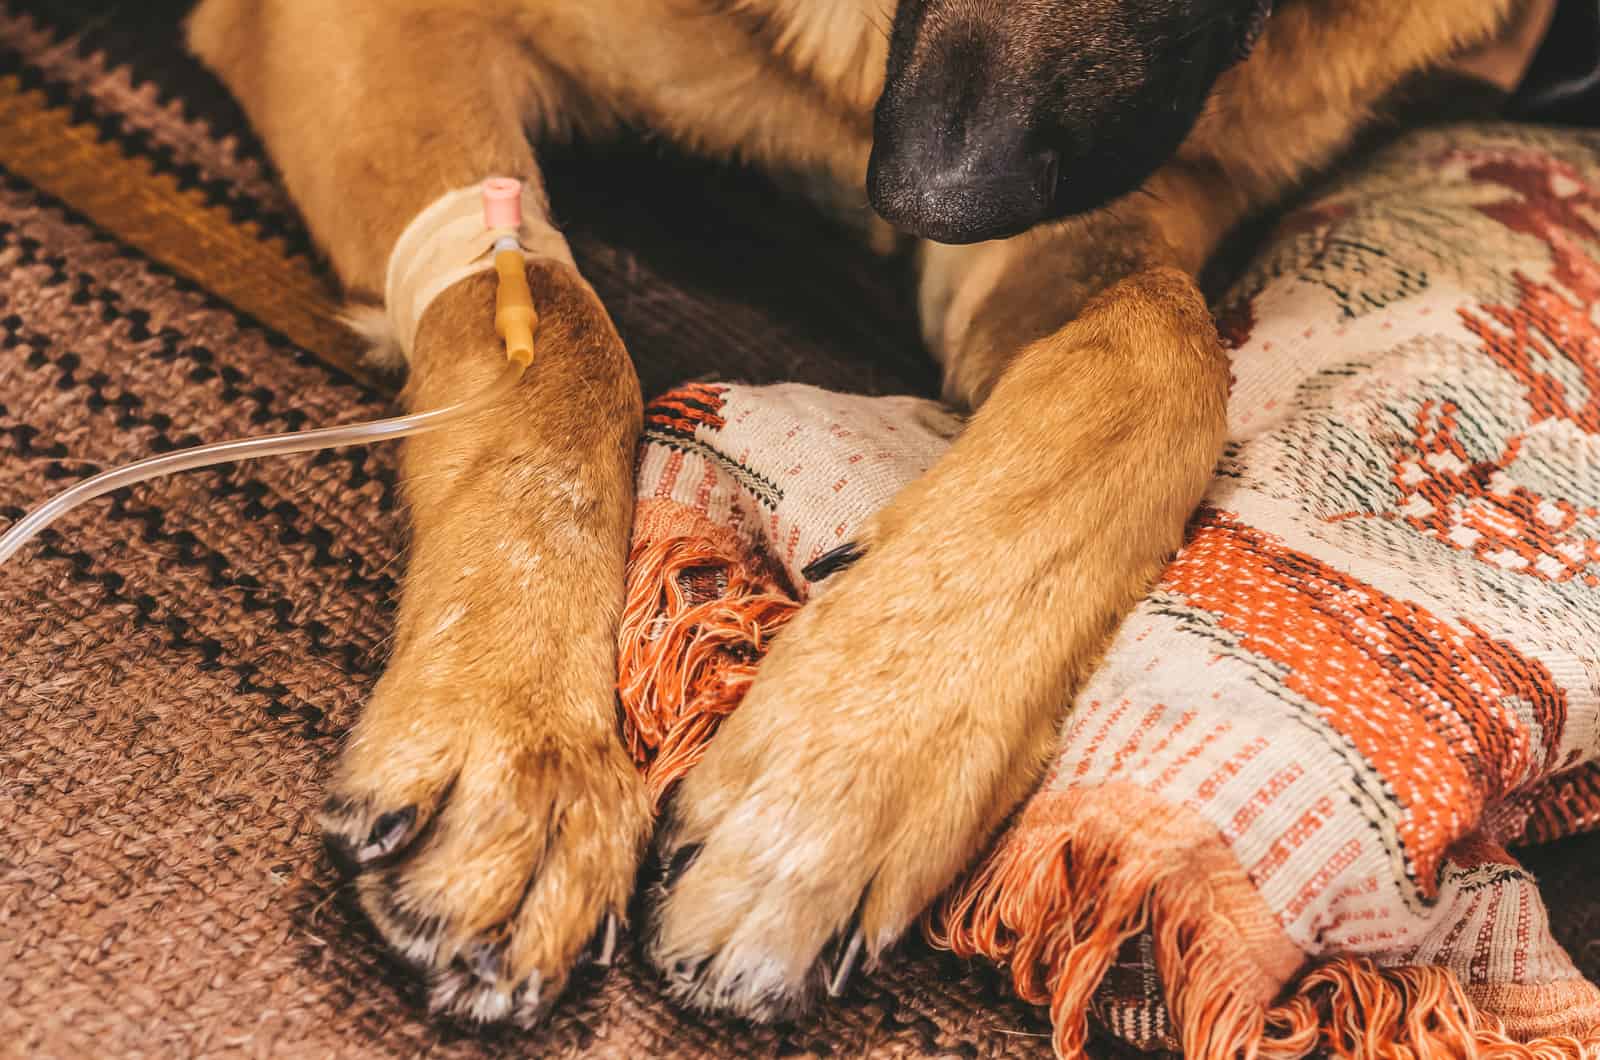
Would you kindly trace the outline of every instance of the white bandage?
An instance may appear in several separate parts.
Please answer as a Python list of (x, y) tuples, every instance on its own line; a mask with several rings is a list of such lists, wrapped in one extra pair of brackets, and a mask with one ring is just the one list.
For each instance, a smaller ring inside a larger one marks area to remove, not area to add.
[(409, 361), (423, 315), (436, 297), (461, 280), (494, 269), (494, 244), (508, 234), (516, 239), (526, 260), (555, 260), (571, 266), (575, 265), (566, 239), (544, 219), (544, 206), (536, 190), (524, 186), (521, 230), (493, 230), (485, 225), (482, 185), (475, 185), (446, 193), (419, 214), (408, 226), (391, 252), (386, 277), (385, 304), (389, 324), (403, 354)]

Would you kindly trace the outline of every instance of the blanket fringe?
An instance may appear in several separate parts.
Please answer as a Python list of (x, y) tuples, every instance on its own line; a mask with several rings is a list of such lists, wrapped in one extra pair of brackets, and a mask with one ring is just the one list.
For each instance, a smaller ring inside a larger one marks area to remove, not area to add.
[(1210, 880), (1167, 850), (1133, 855), (1121, 834), (1081, 836), (1071, 823), (1042, 828), (1020, 824), (972, 877), (938, 905), (928, 929), (931, 941), (963, 956), (983, 956), (1009, 966), (1021, 997), (1050, 1008), (1057, 1055), (1072, 1058), (1086, 1056), (1090, 1002), (1125, 941), (1149, 927), (1155, 941), (1155, 959), (1184, 1056), (1210, 1059), (1291, 1060), (1320, 1051), (1334, 1056), (1416, 1058), (1466, 1056), (1508, 1060), (1593, 1060), (1600, 1055), (1600, 1026), (1581, 1037), (1551, 1037), (1524, 1043), (1508, 1037), (1500, 1020), (1475, 1008), (1450, 969), (1439, 967), (1380, 968), (1365, 959), (1337, 958), (1304, 974), (1289, 996), (1270, 1006), (1260, 1001), (1260, 985), (1268, 981), (1231, 926), (1219, 916)]
[(779, 578), (757, 560), (751, 560), (729, 535), (726, 540), (676, 535), (636, 545), (628, 558), (626, 595), (619, 636), (619, 691), (628, 745), (636, 760), (644, 765), (649, 792), (657, 807), (669, 789), (698, 762), (718, 725), (741, 702), (770, 639), (799, 609)]
[[(1521, 1044), (1507, 1035), (1501, 1021), (1475, 1007), (1452, 972), (1442, 967), (1380, 968), (1368, 961), (1341, 957), (1313, 969), (1276, 1005), (1263, 1002), (1261, 984), (1271, 982), (1230, 923), (1219, 916), (1211, 878), (1168, 849), (1133, 849), (1124, 828), (1085, 828), (1083, 817), (1067, 811), (1039, 824), (1022, 819), (976, 873), (941, 902), (928, 931), (934, 942), (964, 956), (982, 956), (1010, 966), (1019, 996), (1051, 1009), (1056, 1053), (1063, 1057), (1086, 1056), (1093, 997), (1127, 939), (1149, 928), (1156, 962), (1183, 1053), (1190, 1057), (1289, 1060), (1321, 1052), (1337, 1056), (1415, 1058), (1467, 1056), (1506, 1060), (1595, 1060), (1600, 1057), (1600, 1026), (1581, 1038), (1555, 1036)], [(655, 804), (698, 762), (721, 721), (742, 701), (771, 638), (799, 610), (782, 577), (724, 533), (666, 536), (636, 546), (629, 556), (626, 599), (619, 640), (619, 691), (628, 746), (642, 766)]]

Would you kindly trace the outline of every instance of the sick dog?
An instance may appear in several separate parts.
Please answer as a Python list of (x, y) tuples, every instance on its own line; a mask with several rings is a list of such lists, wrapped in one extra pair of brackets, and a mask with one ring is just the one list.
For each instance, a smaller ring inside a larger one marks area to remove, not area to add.
[[(316, 238), (354, 299), (383, 299), (396, 240), (431, 203), (497, 174), (541, 186), (535, 147), (578, 134), (592, 140), (639, 126), (694, 151), (827, 181), (858, 194), (919, 245), (920, 309), (928, 347), (943, 364), (946, 398), (973, 413), (951, 453), (822, 566), (840, 570), (776, 642), (747, 698), (674, 797), (655, 841), (660, 866), (642, 946), (680, 1002), (764, 1020), (788, 1015), (887, 951), (1038, 780), (1073, 692), (1113, 631), (1174, 551), (1213, 470), (1223, 438), (1228, 365), (1195, 278), (1226, 234), (1339, 156), (1396, 87), (1473, 49), (1522, 35), (1543, 5), (1507, 0), (774, 0), (204, 0), (190, 23), (191, 46), (240, 99)], [(541, 315), (538, 358), (512, 398), (460, 428), (409, 442), (402, 464), (414, 538), (391, 663), (347, 743), (321, 820), (373, 923), (397, 953), (429, 972), (435, 1009), (475, 1021), (536, 1022), (581, 962), (608, 963), (653, 827), (643, 784), (619, 738), (612, 685), (642, 397), (627, 353), (536, 192), (527, 274)], [(475, 273), (436, 293), (410, 340), (407, 403), (432, 408), (483, 390), (504, 363), (492, 322), (493, 278)]]

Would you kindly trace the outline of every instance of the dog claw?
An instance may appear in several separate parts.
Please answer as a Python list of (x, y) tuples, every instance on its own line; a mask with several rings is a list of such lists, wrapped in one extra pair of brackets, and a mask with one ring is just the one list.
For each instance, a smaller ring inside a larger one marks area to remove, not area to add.
[(614, 959), (619, 931), (619, 920), (615, 913), (606, 915), (602, 926), (591, 943), (583, 962), (590, 967), (599, 968), (610, 968)]
[(825, 580), (853, 565), (864, 554), (864, 549), (855, 542), (850, 542), (823, 554), (802, 569), (802, 575), (808, 582), (815, 583)]
[(472, 947), (464, 961), (465, 968), (480, 982), (491, 986), (497, 983), (501, 977), (501, 973), (505, 948), (504, 943), (488, 944), (481, 943)]
[(697, 981), (711, 960), (708, 956), (698, 958), (683, 958), (674, 962), (671, 971), (673, 977), (681, 982), (687, 983)]
[(377, 819), (366, 841), (356, 855), (358, 860), (363, 863), (389, 854), (401, 845), (408, 836), (417, 819), (417, 807), (411, 806), (384, 814)]
[(855, 928), (837, 963), (832, 970), (826, 984), (826, 992), (830, 998), (839, 998), (843, 994), (858, 963), (864, 946), (864, 934), (861, 928)]
[(524, 1030), (530, 1030), (539, 1024), (549, 1007), (549, 999), (544, 997), (542, 976), (536, 972), (529, 980), (515, 990), (512, 995), (513, 1023)]

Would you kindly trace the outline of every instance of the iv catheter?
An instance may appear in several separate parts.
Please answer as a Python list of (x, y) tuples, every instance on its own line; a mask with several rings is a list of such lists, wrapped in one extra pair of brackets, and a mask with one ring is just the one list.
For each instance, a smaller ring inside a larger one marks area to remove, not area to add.
[(55, 521), (82, 504), (119, 489), (165, 475), (225, 463), (353, 445), (367, 445), (441, 429), (492, 407), (513, 389), (532, 360), (537, 317), (526, 276), (525, 261), (516, 234), (521, 224), (520, 204), (522, 187), (518, 181), (495, 177), (483, 185), (485, 228), (502, 234), (493, 245), (493, 265), (497, 274), (496, 329), (506, 349), (507, 365), (493, 385), (474, 396), (445, 407), (382, 420), (262, 437), (227, 441), (158, 455), (100, 473), (75, 485), (35, 508), (0, 536), (0, 565)]

